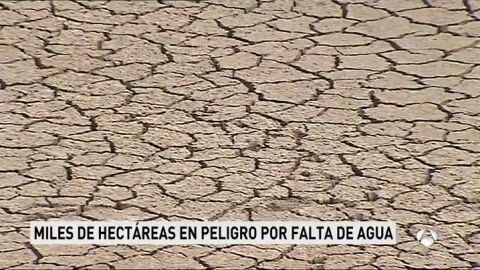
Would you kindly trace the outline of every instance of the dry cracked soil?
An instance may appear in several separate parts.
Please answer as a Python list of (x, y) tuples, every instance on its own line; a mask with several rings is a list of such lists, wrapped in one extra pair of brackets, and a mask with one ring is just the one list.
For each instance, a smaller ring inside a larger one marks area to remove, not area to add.
[[(226, 0), (190, 1), (1, 1), (0, 8), (0, 269), (115, 269), (122, 268), (243, 269), (397, 269), (473, 269), (480, 264), (480, 0)], [(392, 220), (398, 223), (398, 244), (393, 246), (36, 246), (29, 244), (28, 226), (31, 220)], [(441, 237), (429, 250), (414, 240), (417, 226), (432, 224)]]

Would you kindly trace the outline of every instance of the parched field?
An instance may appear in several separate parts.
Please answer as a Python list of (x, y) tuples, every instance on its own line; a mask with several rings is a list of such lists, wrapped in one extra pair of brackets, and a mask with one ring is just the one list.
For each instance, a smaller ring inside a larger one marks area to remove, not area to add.
[[(255, 0), (162, 1), (0, 1), (0, 269), (117, 269), (121, 268), (188, 269), (343, 269), (351, 267), (355, 269), (471, 269), (480, 266), (480, 0)], [(391, 220), (397, 222), (397, 246), (35, 246), (29, 243), (29, 222), (35, 220), (292, 220)], [(439, 232), (439, 240), (429, 249), (417, 242), (415, 235), (420, 225), (431, 225)]]

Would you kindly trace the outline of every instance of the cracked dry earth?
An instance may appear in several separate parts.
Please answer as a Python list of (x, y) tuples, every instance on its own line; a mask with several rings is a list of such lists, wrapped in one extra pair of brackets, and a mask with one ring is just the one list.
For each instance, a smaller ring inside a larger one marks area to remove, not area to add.
[[(213, 0), (209, 1), (74, 1), (0, 2), (0, 268), (76, 268), (182, 268), (189, 269), (222, 268), (311, 268), (315, 269), (474, 268), (480, 264), (480, 1), (443, 0), (297, 0)], [(31, 246), (28, 237), (29, 221), (36, 220), (392, 220), (398, 223), (398, 245), (392, 246)], [(415, 229), (422, 224), (434, 225), (441, 238), (428, 250), (414, 239)]]

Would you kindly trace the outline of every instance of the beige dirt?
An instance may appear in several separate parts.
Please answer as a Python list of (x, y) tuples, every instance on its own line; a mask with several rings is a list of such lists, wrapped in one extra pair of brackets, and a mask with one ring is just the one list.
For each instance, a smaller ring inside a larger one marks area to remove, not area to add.
[[(181, 1), (0, 1), (0, 269), (110, 269), (115, 268), (254, 269), (468, 269), (480, 267), (480, 0), (233, 0)], [(31, 220), (111, 220), (394, 220), (398, 226), (398, 245), (387, 246), (30, 246), (28, 225)], [(421, 225), (433, 225), (441, 238), (428, 250), (413, 237)]]

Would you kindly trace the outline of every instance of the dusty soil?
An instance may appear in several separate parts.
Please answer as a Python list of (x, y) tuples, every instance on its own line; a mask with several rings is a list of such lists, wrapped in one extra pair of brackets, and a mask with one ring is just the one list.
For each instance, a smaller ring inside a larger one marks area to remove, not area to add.
[[(295, 268), (334, 269), (455, 268), (470, 269), (480, 264), (480, 1), (440, 0), (331, 0), (214, 0), (206, 1), (35, 1), (0, 1), (0, 268), (78, 268), (181, 268), (190, 269), (219, 268)], [(398, 222), (398, 244), (394, 246), (237, 246), (221, 247), (199, 246), (30, 246), (28, 236), (29, 220), (394, 220)], [(441, 239), (428, 250), (415, 240), (415, 230), (422, 224), (434, 225)]]

